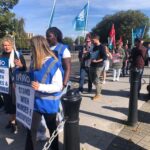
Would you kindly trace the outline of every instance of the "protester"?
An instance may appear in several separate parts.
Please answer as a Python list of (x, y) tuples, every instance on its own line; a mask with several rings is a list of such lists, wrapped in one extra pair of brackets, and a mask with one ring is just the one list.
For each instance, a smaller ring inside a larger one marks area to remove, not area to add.
[(107, 58), (104, 62), (104, 68), (102, 73), (102, 77), (103, 79), (102, 83), (105, 84), (106, 80), (106, 74), (109, 69), (110, 63), (111, 58), (112, 60), (112, 55), (109, 50), (109, 49), (105, 43), (104, 48), (105, 46), (105, 52), (107, 56)]
[(26, 64), (23, 56), (16, 50), (15, 49), (14, 44), (15, 46), (14, 40), (10, 37), (4, 37), (4, 39), (2, 41), (2, 45), (3, 51), (1, 56), (0, 57), (3, 58), (8, 58), (9, 62), (9, 83), (9, 94), (2, 94), (4, 101), (4, 105), (6, 113), (8, 113), (10, 116), (8, 124), (6, 125), (6, 129), (11, 129), (11, 132), (15, 134), (16, 134), (18, 129), (17, 130), (16, 115), (16, 100), (15, 93), (14, 78), (14, 74), (16, 70), (23, 71), (27, 70), (26, 69)]
[[(63, 79), (61, 70), (61, 65), (55, 55), (50, 49), (48, 44), (45, 38), (41, 36), (36, 36), (31, 39), (31, 46), (33, 61), (33, 70), (31, 71), (34, 75), (34, 81), (32, 82), (32, 86), (35, 91), (34, 109), (32, 121), (31, 130), (28, 130), (26, 141), (25, 150), (35, 150), (36, 142), (36, 138), (37, 130), (39, 126), (41, 119), (42, 116), (44, 116), (46, 123), (47, 126), (51, 135), (57, 127), (56, 124), (56, 116), (59, 109), (59, 107), (61, 91), (63, 87)], [(51, 150), (58, 150), (58, 135), (53, 141), (51, 145)]]
[(64, 72), (63, 87), (66, 87), (68, 81), (69, 81), (71, 70), (71, 54), (67, 46), (68, 45), (63, 44), (63, 40), (62, 42), (63, 37), (62, 32), (56, 27), (51, 27), (47, 29), (46, 33), (46, 37), (49, 44), (51, 51), (52, 49), (58, 58), (59, 58), (60, 62), (62, 62), (62, 67), (63, 65)]
[[(71, 55), (67, 45), (63, 44), (63, 36), (61, 31), (56, 27), (51, 27), (47, 29), (46, 33), (46, 37), (49, 44), (51, 50), (53, 50), (53, 51), (58, 58), (61, 63), (63, 67), (63, 90), (66, 87), (70, 77), (71, 67)], [(45, 121), (42, 116), (42, 118), (37, 135), (37, 140), (38, 140), (42, 141), (47, 139), (46, 132), (46, 126)], [(59, 121), (60, 119), (58, 116), (57, 120)], [(60, 106), (61, 108), (61, 105)]]
[(128, 44), (125, 44), (123, 49), (124, 51), (124, 55), (122, 67), (122, 77), (126, 77), (124, 76), (128, 75), (128, 62), (129, 54), (128, 49), (129, 51)]
[(135, 43), (135, 47), (132, 49), (130, 59), (129, 57), (131, 64), (131, 79), (132, 77), (133, 72), (136, 72), (138, 74), (139, 78), (138, 90), (137, 93), (138, 91), (138, 96), (140, 96), (141, 82), (142, 76), (143, 74), (145, 61), (146, 55), (147, 50), (143, 45), (142, 39), (138, 38), (136, 38), (134, 42)]
[(85, 76), (87, 73), (88, 77), (88, 92), (90, 93), (92, 90), (92, 82), (90, 76), (90, 70), (91, 58), (92, 46), (91, 35), (89, 34), (88, 33), (85, 39), (85, 45), (81, 51), (79, 51), (79, 55), (80, 67), (80, 74), (79, 87), (79, 91), (82, 92), (83, 92), (83, 87), (85, 79)]
[(104, 59), (105, 61), (107, 58), (104, 47), (100, 42), (100, 37), (96, 34), (95, 33), (92, 37), (92, 41), (94, 45), (93, 50), (91, 57), (90, 73), (92, 82), (96, 87), (96, 93), (94, 97), (93, 96), (93, 100), (100, 100), (101, 94), (102, 84), (102, 80), (101, 82), (100, 76), (102, 72), (104, 67), (103, 66)]
[(115, 49), (113, 54), (112, 55), (112, 61), (113, 75), (113, 81), (119, 81), (121, 72), (122, 65), (124, 57), (124, 51), (121, 46), (122, 46), (118, 41), (116, 44), (116, 49)]

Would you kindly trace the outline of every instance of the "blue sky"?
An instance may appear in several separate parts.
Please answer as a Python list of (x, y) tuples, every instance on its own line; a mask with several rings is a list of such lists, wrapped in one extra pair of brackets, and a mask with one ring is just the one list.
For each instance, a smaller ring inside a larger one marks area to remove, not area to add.
[[(19, 18), (24, 18), (25, 22), (25, 28), (26, 32), (29, 32), (34, 34), (35, 35), (39, 34), (41, 35), (45, 35), (45, 32), (48, 27), (52, 7), (53, 3), (53, 0), (19, 0), (19, 3), (14, 7), (13, 11), (17, 16)], [(136, 10), (140, 10), (144, 13), (150, 18), (150, 0), (90, 0), (90, 3), (88, 21), (87, 30), (89, 31), (94, 27), (95, 27), (97, 23), (101, 21), (102, 18), (106, 15), (110, 15), (115, 13), (118, 11), (131, 9)], [(87, 2), (87, 0), (57, 0), (56, 3), (55, 13), (54, 15), (53, 22), (52, 26), (56, 26), (62, 30), (64, 36), (75, 37), (80, 34), (80, 33), (74, 30), (72, 24), (73, 20), (84, 6)]]

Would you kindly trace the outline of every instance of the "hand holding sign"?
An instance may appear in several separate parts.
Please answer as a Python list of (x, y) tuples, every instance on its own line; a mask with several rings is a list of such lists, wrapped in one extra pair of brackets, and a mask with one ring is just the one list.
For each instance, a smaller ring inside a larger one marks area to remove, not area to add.
[(39, 83), (36, 81), (32, 81), (31, 85), (34, 90), (38, 90), (39, 88)]

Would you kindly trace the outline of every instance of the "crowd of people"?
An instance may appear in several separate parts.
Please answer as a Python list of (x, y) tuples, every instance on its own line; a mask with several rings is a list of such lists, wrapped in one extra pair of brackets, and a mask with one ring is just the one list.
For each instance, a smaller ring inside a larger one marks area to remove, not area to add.
[(85, 44), (84, 49), (79, 52), (78, 58), (79, 56), (80, 66), (80, 73), (79, 88), (79, 92), (83, 93), (84, 89), (84, 87), (83, 89), (85, 79), (85, 75), (87, 72), (88, 80), (88, 92), (89, 94), (92, 90), (92, 83), (95, 85), (96, 89), (95, 95), (92, 100), (100, 100), (101, 96), (101, 94), (102, 84), (106, 84), (107, 72), (111, 67), (112, 73), (112, 80), (113, 82), (121, 80), (120, 79), (120, 77), (124, 77), (130, 74), (132, 70), (133, 70), (137, 69), (140, 73), (139, 81), (140, 79), (139, 85), (138, 96), (140, 92), (141, 82), (141, 80), (143, 73), (146, 57), (148, 53), (148, 49), (146, 49), (143, 45), (143, 40), (140, 38), (136, 38), (135, 41), (135, 45), (133, 48), (127, 43), (123, 44), (123, 41), (117, 41), (115, 46), (111, 49), (110, 50), (109, 45), (100, 43), (100, 38), (97, 34), (92, 35), (88, 34), (87, 35), (85, 39)]
[[(36, 144), (37, 139), (45, 139), (46, 128), (48, 128), (51, 137), (53, 131), (57, 129), (57, 124), (56, 120), (60, 105), (61, 93), (66, 87), (70, 77), (71, 67), (71, 55), (67, 45), (63, 44), (63, 37), (62, 33), (58, 28), (54, 27), (49, 27), (46, 32), (46, 38), (40, 35), (32, 37), (30, 41), (31, 57), (30, 67), (27, 69), (25, 60), (22, 54), (15, 49), (15, 43), (11, 37), (5, 37), (2, 41), (2, 47), (3, 52), (0, 58), (8, 58), (9, 64), (9, 94), (1, 93), (1, 98), (4, 102), (4, 106), (6, 113), (8, 113), (10, 117), (6, 125), (6, 129), (10, 129), (12, 133), (16, 134), (18, 131), (16, 119), (16, 106), (15, 83), (15, 78), (14, 78), (16, 71), (28, 71), (33, 74), (34, 78), (32, 82), (31, 87), (35, 90), (34, 107), (33, 115), (32, 119), (31, 130), (27, 129), (27, 134), (25, 146), (25, 150), (35, 150)], [(135, 39), (135, 47), (131, 50), (127, 44), (123, 45), (123, 42), (117, 41), (115, 49), (110, 50), (108, 44), (101, 44), (99, 35), (95, 34), (87, 34), (85, 38), (85, 43), (83, 49), (79, 53), (80, 69), (79, 92), (83, 93), (84, 89), (85, 77), (87, 73), (88, 81), (88, 93), (92, 93), (92, 87), (93, 83), (96, 89), (95, 94), (92, 100), (99, 100), (101, 97), (102, 84), (105, 84), (107, 80), (107, 73), (111, 65), (113, 70), (112, 81), (119, 81), (120, 76), (125, 76), (129, 74), (129, 70), (139, 71), (140, 75), (139, 79), (141, 80), (144, 68), (144, 64), (147, 50), (142, 44), (142, 39)], [(51, 150), (59, 150), (58, 141), (58, 135), (53, 141), (51, 145)], [(140, 92), (141, 82), (139, 82), (138, 95)]]

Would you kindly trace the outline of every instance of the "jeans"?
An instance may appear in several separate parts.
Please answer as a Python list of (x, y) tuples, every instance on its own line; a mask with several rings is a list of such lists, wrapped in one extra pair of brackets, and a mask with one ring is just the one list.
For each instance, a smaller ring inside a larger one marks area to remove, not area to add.
[(85, 76), (87, 73), (88, 77), (88, 91), (91, 91), (92, 89), (92, 83), (90, 75), (90, 68), (88, 67), (81, 67), (80, 70), (80, 75), (79, 88), (80, 91), (83, 92), (83, 87), (85, 79)]
[(136, 77), (134, 75), (134, 73), (136, 73), (138, 77), (137, 77), (139, 81), (138, 84), (138, 95), (140, 93), (141, 87), (142, 78), (144, 69), (132, 68), (134, 69), (131, 69), (130, 83), (131, 81), (132, 83), (132, 78)]

